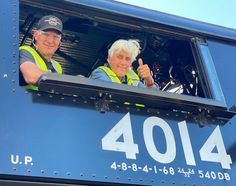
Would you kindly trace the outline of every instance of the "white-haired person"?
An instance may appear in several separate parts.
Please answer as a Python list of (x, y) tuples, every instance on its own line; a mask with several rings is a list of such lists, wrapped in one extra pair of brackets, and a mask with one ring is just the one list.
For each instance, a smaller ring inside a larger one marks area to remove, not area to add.
[(99, 67), (92, 72), (90, 76), (91, 79), (97, 79), (105, 81), (118, 83), (141, 87), (154, 88), (154, 89), (158, 88), (153, 79), (150, 69), (147, 64), (143, 64), (143, 62), (141, 58), (138, 59), (139, 66), (137, 69), (138, 74), (135, 73), (132, 68), (132, 64), (140, 52), (140, 45), (138, 41), (132, 39), (128, 40), (120, 39), (113, 43), (108, 52), (107, 64)]

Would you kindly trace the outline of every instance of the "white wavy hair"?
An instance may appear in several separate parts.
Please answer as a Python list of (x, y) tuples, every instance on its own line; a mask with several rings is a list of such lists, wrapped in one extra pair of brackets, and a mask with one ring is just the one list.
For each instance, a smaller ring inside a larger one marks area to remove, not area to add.
[(118, 53), (122, 50), (122, 49), (130, 54), (132, 62), (134, 61), (140, 52), (140, 45), (138, 40), (130, 39), (128, 40), (120, 39), (116, 41), (112, 44), (112, 45), (108, 51), (108, 55), (111, 56), (113, 56), (113, 54)]

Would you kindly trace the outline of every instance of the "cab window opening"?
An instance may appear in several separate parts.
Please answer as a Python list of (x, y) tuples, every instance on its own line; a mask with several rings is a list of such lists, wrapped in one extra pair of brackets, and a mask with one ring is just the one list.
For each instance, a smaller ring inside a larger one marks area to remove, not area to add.
[[(139, 56), (143, 59), (144, 63), (148, 64), (152, 72), (155, 83), (159, 85), (161, 91), (192, 96), (194, 97), (211, 98), (208, 94), (205, 85), (205, 79), (201, 75), (201, 66), (198, 64), (201, 59), (195, 54), (196, 47), (193, 43), (190, 37), (178, 36), (154, 32), (148, 32), (125, 27), (117, 26), (104, 22), (93, 21), (93, 20), (70, 15), (63, 15), (52, 10), (45, 10), (29, 6), (25, 4), (21, 4), (20, 9), (20, 32), (19, 45), (31, 45), (32, 39), (32, 30), (35, 29), (35, 24), (41, 16), (49, 14), (55, 14), (62, 18), (64, 26), (62, 38), (62, 43), (53, 58), (60, 63), (63, 69), (64, 74), (76, 76), (81, 75), (88, 78), (93, 70), (107, 62), (107, 50), (116, 39), (136, 39), (140, 41), (141, 48), (141, 52)], [(133, 64), (134, 71), (138, 68), (138, 63), (136, 60)]]

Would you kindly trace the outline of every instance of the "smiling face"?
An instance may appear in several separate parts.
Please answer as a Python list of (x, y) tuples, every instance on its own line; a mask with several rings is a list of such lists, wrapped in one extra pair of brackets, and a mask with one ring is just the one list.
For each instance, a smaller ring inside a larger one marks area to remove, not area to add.
[(50, 61), (52, 57), (58, 48), (61, 41), (61, 36), (57, 31), (53, 30), (48, 30), (46, 31), (36, 31), (34, 32), (34, 36), (36, 43), (37, 49), (42, 56), (47, 60)]
[(126, 75), (126, 74), (129, 70), (131, 66), (132, 62), (131, 55), (127, 52), (122, 49), (120, 52), (117, 52), (112, 55), (113, 56), (108, 56), (108, 60), (110, 67), (113, 71), (120, 79)]

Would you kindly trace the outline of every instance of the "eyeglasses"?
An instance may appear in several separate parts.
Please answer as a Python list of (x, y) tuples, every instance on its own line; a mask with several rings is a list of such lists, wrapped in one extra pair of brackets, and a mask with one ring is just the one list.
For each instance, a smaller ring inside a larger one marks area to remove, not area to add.
[(54, 34), (40, 30), (39, 32), (40, 34), (41, 35), (47, 39), (49, 39), (50, 37), (54, 38), (52, 39), (58, 41), (61, 39), (61, 35), (60, 34), (52, 33)]

